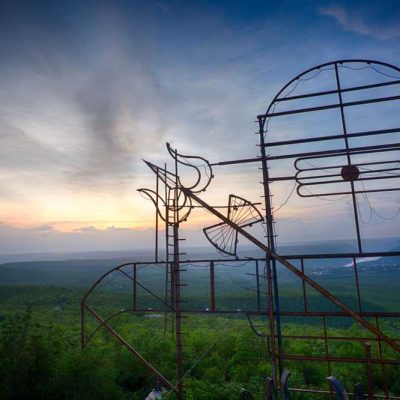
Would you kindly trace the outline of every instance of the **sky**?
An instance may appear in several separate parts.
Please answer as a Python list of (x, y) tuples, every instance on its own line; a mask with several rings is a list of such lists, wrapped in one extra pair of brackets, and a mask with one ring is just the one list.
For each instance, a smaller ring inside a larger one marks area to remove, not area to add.
[[(166, 140), (185, 154), (201, 155), (212, 162), (258, 156), (255, 118), (266, 110), (269, 103), (284, 84), (301, 72), (316, 65), (339, 59), (358, 58), (379, 60), (400, 66), (400, 3), (396, 1), (173, 1), (4, 1), (0, 3), (0, 215), (0, 254), (49, 251), (115, 250), (151, 246), (154, 235), (154, 211), (151, 203), (142, 198), (136, 188), (154, 186), (154, 177), (141, 159), (162, 165), (169, 157), (165, 148)], [(318, 210), (310, 203), (288, 202), (276, 217), (282, 242), (322, 238), (351, 238), (344, 211), (349, 208), (349, 202), (324, 205)], [(222, 168), (215, 172), (216, 178), (206, 197), (211, 203), (225, 203), (232, 192), (258, 202), (261, 192), (256, 165), (247, 168)], [(204, 212), (196, 210), (185, 227), (193, 245), (205, 244), (200, 228), (217, 221)], [(367, 236), (398, 236), (398, 217), (384, 224), (373, 215), (374, 227), (365, 229)], [(400, 197), (396, 193), (389, 199), (376, 198), (375, 206), (385, 204), (380, 214), (395, 215), (400, 205)], [(288, 189), (277, 186), (275, 205), (284, 202)]]

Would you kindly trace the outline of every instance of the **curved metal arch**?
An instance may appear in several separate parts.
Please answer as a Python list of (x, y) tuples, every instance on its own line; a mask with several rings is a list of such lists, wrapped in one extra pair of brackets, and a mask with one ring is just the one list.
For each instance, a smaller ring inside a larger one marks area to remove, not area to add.
[[(86, 306), (88, 297), (92, 294), (96, 287), (109, 275), (115, 272), (119, 272), (124, 275), (128, 278), (133, 279), (132, 277), (129, 277), (127, 273), (121, 269), (127, 266), (134, 266), (139, 264), (132, 261), (132, 263), (125, 263), (115, 267), (107, 271), (95, 281), (93, 285), (90, 287), (81, 301), (81, 306)], [(85, 344), (86, 346), (100, 328), (108, 324), (109, 321), (114, 318), (120, 314), (127, 312), (136, 313), (143, 313), (143, 310), (137, 311), (133, 309), (130, 308), (126, 309), (122, 309), (114, 313), (109, 316), (99, 324), (89, 336), (85, 338)], [(156, 297), (155, 294), (150, 291), (145, 287), (138, 282), (135, 283), (147, 291), (152, 295), (162, 302), (164, 301)], [(168, 304), (166, 304), (169, 308), (173, 311), (172, 307)], [(163, 264), (162, 262), (158, 264)]]
[(165, 222), (167, 222), (165, 217), (161, 212), (157, 198), (159, 202), (160, 201), (164, 208), (166, 204), (163, 198), (154, 191), (155, 190), (144, 188), (140, 188), (136, 190), (142, 194), (144, 194), (147, 198), (151, 200), (154, 205), (156, 209), (156, 211), (160, 218)]
[[(158, 202), (157, 204), (157, 198), (161, 204), (164, 208), (164, 210), (166, 206), (171, 213), (175, 210), (180, 211), (187, 208), (186, 212), (179, 218), (179, 222), (186, 221), (191, 212), (192, 208), (192, 200), (181, 191), (179, 191), (178, 198), (178, 206), (176, 207), (171, 205), (167, 205), (167, 202), (159, 195), (155, 191), (151, 189), (143, 188), (139, 188), (141, 189), (137, 189), (138, 192), (144, 194), (147, 198), (151, 200), (155, 207), (156, 211), (159, 216), (164, 222), (168, 222), (166, 216), (162, 213), (160, 207)], [(179, 205), (179, 199), (183, 195), (184, 201)], [(169, 189), (170, 191), (175, 189)]]
[(115, 271), (120, 270), (120, 268), (122, 268), (129, 265), (133, 266), (138, 263), (130, 262), (128, 263), (124, 263), (115, 267), (110, 270), (107, 271), (96, 280), (90, 288), (89, 288), (84, 296), (81, 301), (81, 304), (85, 303), (85, 302), (89, 296), (93, 291), (98, 284), (108, 275)]
[(304, 71), (296, 76), (283, 86), (270, 103), (265, 114), (262, 119), (262, 128), (264, 129), (267, 118), (265, 115), (269, 114), (273, 106), (277, 103), (279, 103), (279, 98), (282, 93), (293, 83), (298, 80), (303, 76), (313, 71), (316, 71), (328, 66), (349, 63), (358, 63), (375, 64), (389, 68), (390, 68), (400, 73), (400, 68), (388, 63), (375, 60), (365, 59), (343, 59), (324, 63), (319, 65), (308, 69)]
[[(209, 185), (210, 185), (211, 181), (214, 177), (211, 165), (208, 160), (202, 157), (198, 156), (183, 155), (172, 149), (171, 145), (167, 141), (166, 146), (168, 151), (172, 158), (178, 163), (194, 169), (196, 171), (197, 177), (194, 184), (190, 186), (184, 186), (181, 181), (179, 175), (178, 177), (181, 186), (186, 188), (186, 189), (190, 190), (194, 193), (198, 193), (206, 190)], [(199, 188), (196, 187), (202, 182), (203, 175), (198, 166), (194, 165), (187, 161), (189, 159), (197, 159), (202, 161), (207, 172), (208, 171), (207, 178), (205, 183)]]

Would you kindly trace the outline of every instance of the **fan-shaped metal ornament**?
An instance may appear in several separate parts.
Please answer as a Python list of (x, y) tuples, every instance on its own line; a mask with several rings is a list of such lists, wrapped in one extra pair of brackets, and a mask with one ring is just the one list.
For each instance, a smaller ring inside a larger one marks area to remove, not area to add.
[[(226, 223), (222, 222), (210, 226), (203, 229), (204, 234), (211, 244), (221, 252), (227, 255), (236, 256), (238, 237), (238, 232)], [(228, 212), (227, 217), (233, 222), (242, 228), (250, 226), (256, 223), (262, 222), (263, 218), (261, 214), (254, 204), (245, 199), (235, 195), (231, 194), (229, 198)]]

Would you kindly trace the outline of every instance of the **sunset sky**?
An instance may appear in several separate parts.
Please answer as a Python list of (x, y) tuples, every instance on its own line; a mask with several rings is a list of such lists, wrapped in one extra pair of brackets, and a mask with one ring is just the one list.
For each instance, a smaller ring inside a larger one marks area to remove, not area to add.
[[(294, 76), (315, 65), (338, 59), (355, 58), (376, 59), (400, 66), (400, 1), (164, 1), (5, 1), (0, 6), (0, 254), (42, 251), (112, 250), (151, 246), (154, 217), (152, 205), (137, 193), (136, 188), (153, 186), (153, 176), (141, 159), (161, 164), (169, 159), (164, 145), (167, 140), (185, 154), (201, 155), (213, 162), (238, 158), (254, 157), (258, 154), (255, 117), (264, 112), (277, 91)], [(222, 168), (210, 193), (213, 203), (225, 202), (231, 192), (259, 202), (260, 176), (250, 180), (248, 174), (258, 172), (254, 165), (248, 170)], [(285, 232), (299, 232), (299, 222), (316, 213), (312, 209), (300, 211), (289, 203), (280, 213)], [(216, 221), (204, 213), (196, 212), (188, 229), (194, 231)], [(370, 236), (398, 236), (398, 218), (384, 230), (371, 231)], [(392, 214), (400, 204), (400, 196), (395, 195), (393, 209), (385, 210)], [(196, 234), (189, 232), (193, 245), (203, 244)], [(315, 237), (321, 237), (324, 225), (315, 225)], [(330, 207), (332, 223), (337, 222), (337, 209)], [(285, 190), (277, 194), (278, 203), (287, 196)], [(287, 233), (286, 241), (297, 240), (294, 234)], [(333, 228), (334, 238), (344, 236)]]

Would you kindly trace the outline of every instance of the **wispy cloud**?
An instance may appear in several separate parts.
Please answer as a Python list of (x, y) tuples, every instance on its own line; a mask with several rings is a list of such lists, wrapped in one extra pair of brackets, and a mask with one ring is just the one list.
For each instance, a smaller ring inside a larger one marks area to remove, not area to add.
[(117, 250), (128, 249), (132, 247), (132, 243), (137, 243), (138, 248), (148, 247), (154, 234), (151, 230), (119, 229), (107, 229), (103, 230), (95, 229), (87, 229), (83, 228), (75, 232), (61, 232), (50, 226), (38, 226), (30, 228), (17, 228), (4, 224), (0, 224), (0, 254), (52, 251), (59, 252), (86, 251)]
[(343, 28), (345, 30), (382, 40), (393, 39), (400, 37), (400, 26), (397, 19), (394, 22), (382, 23), (382, 21), (377, 22), (373, 17), (371, 19), (371, 13), (363, 9), (349, 8), (339, 5), (333, 5), (331, 6), (319, 8), (319, 14), (334, 18)]

